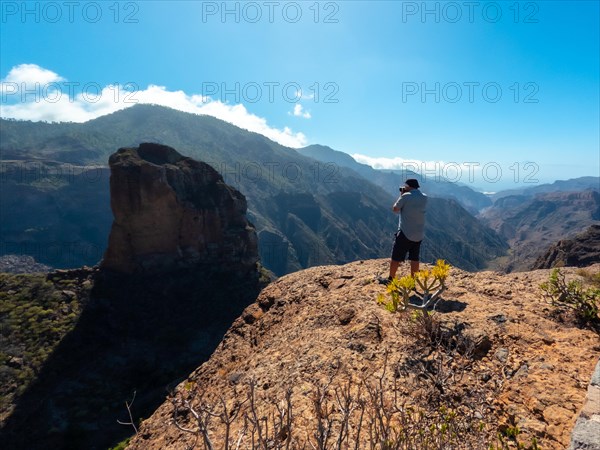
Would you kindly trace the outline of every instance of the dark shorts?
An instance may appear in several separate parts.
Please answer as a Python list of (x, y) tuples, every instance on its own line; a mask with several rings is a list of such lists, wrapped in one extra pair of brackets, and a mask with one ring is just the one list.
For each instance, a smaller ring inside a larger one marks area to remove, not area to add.
[(408, 259), (412, 261), (419, 261), (419, 258), (421, 241), (416, 242), (410, 240), (406, 237), (401, 230), (396, 236), (392, 252), (391, 260), (402, 262), (406, 259), (407, 252), (408, 254)]

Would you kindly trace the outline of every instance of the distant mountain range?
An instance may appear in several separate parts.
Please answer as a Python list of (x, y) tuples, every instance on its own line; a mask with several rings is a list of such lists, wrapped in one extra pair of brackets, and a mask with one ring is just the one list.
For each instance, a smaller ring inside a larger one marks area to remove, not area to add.
[(346, 167), (353, 170), (368, 180), (381, 187), (387, 192), (397, 192), (399, 186), (404, 184), (406, 178), (415, 178), (419, 180), (422, 190), (427, 194), (436, 197), (455, 200), (471, 213), (476, 214), (482, 209), (492, 205), (492, 200), (487, 196), (468, 187), (447, 181), (440, 176), (429, 177), (407, 170), (377, 170), (365, 164), (359, 163), (346, 153), (334, 150), (329, 147), (321, 145), (312, 145), (297, 150), (302, 154), (323, 162), (331, 162), (341, 167)]
[(519, 196), (532, 197), (538, 194), (557, 192), (574, 192), (587, 190), (589, 189), (600, 190), (600, 177), (587, 176), (566, 180), (558, 180), (552, 183), (538, 185), (516, 189), (503, 190), (490, 195), (490, 198), (495, 201), (502, 198), (510, 196)]
[[(496, 268), (509, 271), (530, 269), (538, 258), (551, 246), (561, 240), (572, 237), (600, 221), (600, 191), (593, 189), (583, 191), (571, 192), (550, 192), (531, 195), (512, 195), (501, 197), (495, 201), (494, 205), (480, 214), (480, 219), (507, 241), (511, 248), (509, 256), (494, 261)], [(572, 182), (565, 186), (573, 186)]]
[[(112, 218), (109, 203), (107, 158), (118, 148), (138, 145), (142, 142), (158, 142), (177, 148), (182, 154), (208, 163), (221, 172), (227, 183), (240, 190), (248, 198), (248, 217), (257, 226), (261, 259), (264, 265), (278, 275), (310, 266), (389, 256), (397, 220), (390, 209), (402, 181), (398, 174), (381, 173), (363, 166), (361, 173), (338, 160), (314, 159), (293, 149), (282, 146), (261, 135), (244, 130), (210, 116), (201, 116), (152, 105), (135, 106), (85, 123), (47, 123), (7, 120), (0, 120), (0, 140), (2, 188), (2, 214), (0, 254), (26, 254), (54, 267), (72, 267), (95, 264), (104, 252)], [(423, 254), (428, 261), (443, 257), (454, 265), (470, 270), (484, 269), (487, 260), (506, 254), (507, 245), (496, 233), (483, 225), (457, 202), (464, 202), (473, 211), (480, 208), (487, 198), (481, 194), (442, 183), (437, 191), (465, 193), (454, 200), (446, 198), (432, 199)], [(428, 193), (435, 198), (434, 183), (427, 185)]]
[[(566, 237), (571, 236), (585, 229), (591, 224), (600, 219), (597, 212), (597, 195), (589, 193), (578, 195), (583, 191), (600, 192), (600, 177), (583, 177), (519, 189), (513, 189), (488, 195), (475, 191), (471, 188), (447, 181), (438, 177), (425, 177), (410, 171), (378, 170), (356, 161), (348, 154), (320, 145), (310, 145), (297, 151), (320, 161), (328, 161), (349, 168), (388, 191), (393, 191), (408, 178), (418, 178), (424, 192), (432, 196), (454, 200), (473, 214), (477, 215), (506, 241), (512, 249), (508, 255), (497, 258), (488, 254), (488, 263), (493, 267), (508, 271), (530, 269), (532, 264), (549, 246)], [(448, 243), (464, 242), (464, 237), (477, 228), (472, 226), (451, 227), (452, 231), (448, 230), (447, 224), (452, 222), (452, 217), (447, 216), (446, 221), (436, 225), (456, 235)], [(472, 252), (470, 259), (481, 261), (479, 252)], [(435, 231), (431, 230), (427, 233), (435, 236)], [(478, 240), (484, 238), (478, 235)]]

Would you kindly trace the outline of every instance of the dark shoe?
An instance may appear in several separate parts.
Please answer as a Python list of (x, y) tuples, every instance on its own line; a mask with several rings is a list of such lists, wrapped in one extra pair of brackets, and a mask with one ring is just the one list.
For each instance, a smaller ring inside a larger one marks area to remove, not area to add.
[(379, 277), (378, 280), (379, 284), (386, 285), (386, 286), (390, 284), (392, 280), (392, 279), (388, 277), (389, 278)]

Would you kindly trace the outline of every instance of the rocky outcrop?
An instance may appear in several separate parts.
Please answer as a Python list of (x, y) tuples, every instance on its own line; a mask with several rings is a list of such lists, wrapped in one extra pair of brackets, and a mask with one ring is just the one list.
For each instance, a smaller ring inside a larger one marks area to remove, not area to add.
[[(463, 406), (456, 409), (461, 420), (472, 413), (487, 434), (478, 434), (471, 428), (465, 437), (472, 440), (443, 448), (487, 449), (498, 444), (496, 433), (504, 434), (506, 440), (519, 429), (518, 442), (527, 448), (535, 437), (540, 448), (562, 450), (568, 446), (573, 425), (586, 395), (586, 388), (600, 351), (597, 334), (552, 316), (538, 289), (540, 283), (548, 279), (550, 270), (508, 274), (489, 272), (469, 273), (453, 268), (447, 281), (448, 288), (436, 310), (444, 332), (435, 338), (442, 342), (447, 335), (462, 336), (459, 345), (447, 347), (454, 356), (443, 364), (448, 355), (431, 349), (426, 333), (415, 339), (415, 314), (391, 314), (375, 301), (385, 288), (373, 281), (388, 270), (388, 260), (356, 261), (342, 266), (321, 266), (287, 275), (268, 286), (234, 323), (210, 359), (187, 377), (176, 389), (173, 397), (144, 422), (129, 446), (133, 450), (186, 449), (198, 438), (175, 427), (174, 420), (187, 429), (198, 429), (198, 424), (185, 402), (197, 413), (212, 407), (209, 435), (216, 449), (223, 446), (225, 428), (218, 416), (225, 408), (235, 417), (229, 430), (232, 441), (242, 435), (240, 448), (252, 448), (249, 441), (254, 420), (247, 395), (249, 386), (254, 385), (253, 400), (257, 417), (273, 426), (291, 405), (293, 412), (291, 427), (269, 428), (270, 448), (280, 448), (309, 441), (316, 447), (319, 416), (323, 427), (327, 425), (325, 408), (317, 413), (314, 399), (326, 402), (339, 420), (345, 407), (343, 389), (350, 382), (361, 385), (363, 403), (355, 403), (349, 431), (355, 437), (362, 405), (375, 401), (368, 390), (385, 375), (385, 393), (398, 396), (387, 400), (411, 408), (425, 407), (426, 412), (417, 423), (405, 426), (424, 427), (427, 435), (437, 428), (419, 424), (436, 416), (439, 406), (435, 401), (419, 403), (425, 394), (440, 395)], [(473, 351), (464, 372), (451, 373), (469, 350)], [(408, 443), (405, 448), (435, 448), (431, 443)], [(576, 277), (576, 268), (564, 268), (567, 277)], [(369, 438), (366, 420), (361, 435), (366, 442)], [(429, 349), (415, 358), (414, 349)], [(332, 440), (339, 429), (334, 420)], [(359, 393), (358, 388), (350, 393), (355, 401)], [(363, 441), (357, 448), (371, 448)], [(518, 447), (513, 440), (506, 448)], [(409, 270), (403, 265), (400, 274)], [(590, 270), (600, 270), (600, 264)]]
[(585, 231), (571, 239), (561, 240), (551, 247), (541, 256), (536, 260), (532, 268), (535, 269), (543, 269), (568, 266), (584, 267), (600, 261), (600, 224), (594, 224)]
[[(182, 156), (170, 147), (143, 143), (139, 148), (121, 149), (111, 157), (111, 202), (115, 217), (108, 247), (100, 267), (51, 271), (43, 281), (38, 274), (19, 289), (0, 282), (0, 299), (10, 296), (32, 300), (24, 329), (5, 338), (0, 346), (0, 371), (6, 354), (14, 366), (19, 366), (21, 353), (35, 373), (26, 387), (14, 376), (1, 391), (10, 395), (0, 409), (0, 440), (2, 448), (36, 450), (99, 449), (112, 448), (130, 433), (130, 428), (117, 424), (129, 419), (124, 403), (136, 397), (131, 410), (136, 424), (140, 417), (147, 417), (163, 402), (166, 390), (208, 358), (232, 323), (256, 298), (260, 287), (255, 231), (245, 217), (246, 203), (243, 195), (225, 184), (220, 176), (210, 166)], [(27, 351), (36, 336), (56, 336), (56, 345), (42, 348), (34, 365), (27, 361), (33, 357)], [(63, 315), (67, 316), (69, 327), (58, 328)], [(58, 300), (60, 311), (53, 311)]]
[(108, 245), (100, 267), (123, 273), (156, 273), (207, 265), (226, 268), (231, 272), (241, 275), (254, 269), (258, 259), (257, 240), (254, 228), (246, 219), (247, 200), (240, 192), (225, 184), (221, 175), (210, 166), (181, 155), (172, 148), (160, 144), (144, 143), (137, 148), (121, 148), (109, 158), (111, 176), (110, 180), (111, 202), (114, 218)]

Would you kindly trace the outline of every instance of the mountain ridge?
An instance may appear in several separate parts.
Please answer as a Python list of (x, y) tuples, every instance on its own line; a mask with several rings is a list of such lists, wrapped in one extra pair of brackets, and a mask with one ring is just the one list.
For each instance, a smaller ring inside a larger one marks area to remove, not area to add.
[(421, 175), (409, 170), (396, 171), (392, 170), (381, 170), (375, 169), (368, 165), (357, 162), (352, 156), (324, 145), (312, 145), (296, 150), (300, 153), (321, 161), (332, 161), (342, 166), (350, 168), (389, 192), (393, 192), (403, 185), (404, 181), (409, 178), (415, 178), (419, 180), (423, 191), (437, 197), (455, 200), (471, 213), (476, 214), (482, 209), (493, 204), (485, 194), (473, 190), (467, 186), (463, 186), (444, 180), (441, 176), (429, 177)]
[[(225, 182), (242, 191), (248, 200), (248, 218), (257, 227), (261, 260), (267, 268), (280, 275), (311, 265), (341, 263), (357, 259), (381, 257), (390, 254), (392, 232), (396, 229), (397, 219), (389, 210), (398, 189), (396, 185), (390, 193), (348, 168), (317, 161), (276, 143), (259, 134), (249, 132), (209, 116), (200, 116), (157, 106), (137, 105), (130, 108), (80, 124), (59, 124), (55, 130), (52, 124), (1, 120), (2, 178), (2, 204), (13, 212), (1, 226), (3, 253), (17, 253), (9, 248), (29, 250), (43, 255), (40, 262), (50, 264), (48, 254), (70, 258), (70, 267), (95, 264), (99, 257), (92, 261), (86, 254), (102, 254), (111, 220), (108, 204), (108, 170), (95, 165), (105, 165), (105, 158), (116, 149), (150, 141), (169, 145), (185, 155), (212, 165), (223, 175)], [(465, 239), (444, 229), (435, 229), (430, 256), (447, 258), (457, 265), (471, 268), (484, 268), (484, 262), (479, 258), (469, 261), (469, 252), (460, 251), (460, 245), (449, 246), (447, 254), (435, 254), (446, 242)], [(363, 214), (351, 224), (344, 224), (334, 212), (333, 194), (354, 199), (348, 206), (361, 205)], [(318, 206), (318, 227), (310, 216), (296, 213), (288, 216), (284, 208), (296, 195), (312, 195), (311, 203)], [(494, 234), (473, 220), (463, 208), (446, 208), (446, 218), (455, 223), (468, 222), (477, 228), (477, 235)], [(473, 243), (486, 253), (499, 256), (507, 247), (498, 238)], [(32, 168), (25, 162), (6, 162), (17, 157), (36, 158)], [(77, 243), (77, 251), (69, 251), (73, 242)], [(44, 162), (45, 157), (64, 164)], [(333, 253), (329, 247), (330, 243), (335, 243)], [(85, 164), (81, 170), (74, 164)]]
[(507, 196), (520, 195), (532, 197), (538, 194), (554, 192), (577, 191), (592, 189), (600, 190), (600, 177), (587, 176), (563, 180), (557, 180), (551, 183), (546, 183), (534, 186), (517, 189), (513, 189), (503, 190), (489, 196), (495, 201)]

